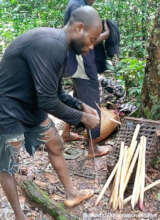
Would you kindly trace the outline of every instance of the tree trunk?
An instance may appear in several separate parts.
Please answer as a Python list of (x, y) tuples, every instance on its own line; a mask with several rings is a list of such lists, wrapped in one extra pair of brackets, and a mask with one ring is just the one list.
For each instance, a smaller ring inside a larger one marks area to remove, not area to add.
[(151, 35), (148, 48), (147, 48), (149, 55), (146, 65), (144, 80), (142, 91), (141, 103), (141, 107), (140, 111), (143, 117), (146, 118), (156, 120), (160, 120), (160, 8), (155, 19), (155, 22)]

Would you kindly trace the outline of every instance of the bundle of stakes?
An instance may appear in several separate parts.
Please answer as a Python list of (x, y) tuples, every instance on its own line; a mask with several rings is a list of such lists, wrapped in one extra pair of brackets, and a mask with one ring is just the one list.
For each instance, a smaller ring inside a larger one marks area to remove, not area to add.
[[(138, 134), (140, 129), (140, 125), (138, 124), (137, 124), (129, 147), (125, 146), (124, 142), (121, 142), (121, 145), (119, 159), (106, 182), (95, 203), (95, 205), (98, 205), (102, 197), (112, 181), (113, 180), (112, 190), (110, 200), (109, 202), (113, 209), (114, 210), (119, 209), (117, 208), (122, 209), (127, 202), (131, 201), (132, 210), (135, 206), (138, 202), (139, 203), (139, 207), (143, 212), (144, 208), (144, 202), (143, 204), (144, 196), (144, 192), (157, 185), (160, 184), (160, 180), (158, 180), (149, 185), (145, 187), (145, 163), (146, 147), (146, 143), (147, 141), (145, 136), (141, 136), (139, 144), (137, 141)], [(136, 171), (132, 195), (124, 199), (124, 194), (128, 185), (130, 179), (133, 172), (134, 168), (136, 168)]]

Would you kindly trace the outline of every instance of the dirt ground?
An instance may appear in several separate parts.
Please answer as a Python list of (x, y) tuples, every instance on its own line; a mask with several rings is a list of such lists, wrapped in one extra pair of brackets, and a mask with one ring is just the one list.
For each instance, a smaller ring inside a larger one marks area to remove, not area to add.
[[(66, 154), (70, 156), (70, 152), (75, 152), (74, 157), (76, 154), (77, 158), (75, 159), (66, 159), (69, 168), (70, 174), (72, 178), (74, 186), (80, 190), (88, 188), (93, 189), (95, 193), (93, 197), (88, 200), (83, 202), (78, 206), (67, 211), (77, 217), (81, 220), (102, 219), (100, 220), (115, 219), (156, 219), (160, 219), (160, 201), (158, 201), (158, 193), (160, 192), (160, 188), (156, 187), (146, 192), (144, 200), (145, 206), (145, 211), (141, 212), (137, 206), (133, 211), (129, 202), (122, 211), (112, 211), (109, 205), (109, 201), (111, 190), (110, 188), (108, 189), (97, 207), (94, 204), (97, 197), (105, 183), (108, 176), (109, 176), (110, 172), (108, 168), (109, 163), (106, 156), (99, 158), (87, 160), (87, 154), (86, 143), (83, 141), (69, 143), (64, 145), (65, 151), (65, 157), (67, 158)], [(42, 150), (37, 152), (32, 159), (27, 153), (22, 150), (20, 158), (20, 166), (21, 174), (17, 174), (17, 177), (22, 176), (27, 179), (31, 179), (42, 189), (48, 193), (51, 199), (61, 203), (65, 198), (64, 191), (63, 187), (59, 181), (54, 170), (53, 171), (51, 165), (48, 161), (47, 152)], [(19, 194), (21, 206), (28, 220), (51, 220), (52, 218), (48, 215), (44, 213), (38, 208), (34, 205), (29, 202), (28, 201), (22, 192), (19, 186), (18, 189)], [(14, 216), (11, 208), (1, 188), (0, 189), (0, 220), (13, 220)], [(149, 169), (148, 175), (151, 179), (153, 181), (160, 178), (160, 171), (156, 169)], [(113, 143), (113, 139), (107, 139), (103, 144), (108, 144)], [(98, 182), (95, 182), (95, 176), (98, 180)], [(131, 192), (129, 189), (129, 195)]]

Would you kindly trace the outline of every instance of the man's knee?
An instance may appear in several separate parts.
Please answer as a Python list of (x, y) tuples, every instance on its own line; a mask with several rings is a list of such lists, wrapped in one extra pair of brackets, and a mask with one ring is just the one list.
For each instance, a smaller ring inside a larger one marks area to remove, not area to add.
[(47, 149), (49, 153), (58, 155), (61, 154), (61, 153), (63, 149), (63, 140), (59, 135), (55, 127), (55, 129), (52, 128), (52, 132), (51, 130), (47, 135), (48, 139), (46, 139), (46, 143), (45, 144)]
[(21, 147), (22, 143), (21, 141), (15, 141), (17, 142), (9, 141), (7, 143), (8, 146), (18, 149)]

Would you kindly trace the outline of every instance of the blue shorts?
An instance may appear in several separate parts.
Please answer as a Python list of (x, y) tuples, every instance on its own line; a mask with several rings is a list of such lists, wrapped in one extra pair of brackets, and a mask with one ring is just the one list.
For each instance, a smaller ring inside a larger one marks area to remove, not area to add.
[[(6, 134), (0, 135), (0, 172), (6, 172), (12, 175), (16, 173), (18, 169), (18, 162), (20, 147), (21, 146), (24, 146), (26, 150), (30, 155), (34, 155), (35, 151), (38, 149), (41, 144), (45, 144), (46, 141), (41, 140), (45, 135), (48, 130), (53, 127), (55, 128), (55, 126), (52, 120), (48, 118), (48, 123), (46, 126), (42, 126), (41, 124), (35, 127), (31, 128), (27, 128), (25, 132), (21, 134)], [(15, 147), (12, 143), (13, 143), (17, 142), (21, 144), (20, 145)]]

